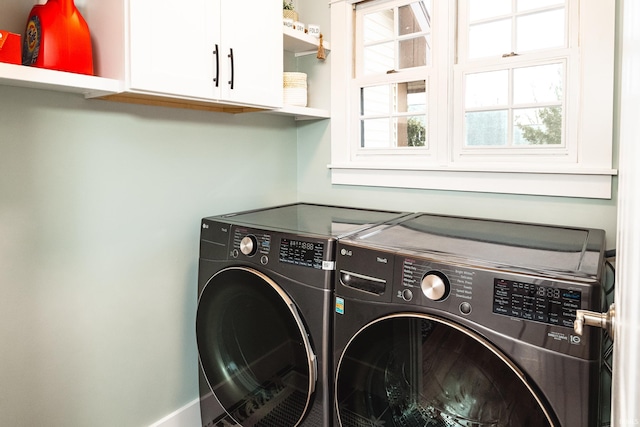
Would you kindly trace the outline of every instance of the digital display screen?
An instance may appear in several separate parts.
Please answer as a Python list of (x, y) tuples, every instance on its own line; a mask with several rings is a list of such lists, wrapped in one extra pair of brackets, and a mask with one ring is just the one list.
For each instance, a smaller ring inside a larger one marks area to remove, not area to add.
[(576, 312), (581, 306), (581, 292), (577, 291), (502, 279), (494, 279), (493, 312), (497, 314), (571, 328), (576, 317)]
[(279, 258), (280, 262), (319, 269), (322, 269), (323, 256), (325, 243), (282, 238), (280, 244), (280, 249)]

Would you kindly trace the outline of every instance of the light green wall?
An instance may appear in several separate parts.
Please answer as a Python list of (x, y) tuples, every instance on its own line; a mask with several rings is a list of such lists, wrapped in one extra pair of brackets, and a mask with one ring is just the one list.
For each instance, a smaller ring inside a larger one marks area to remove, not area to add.
[(403, 189), (357, 186), (334, 185), (330, 184), (330, 171), (327, 167), (330, 162), (330, 127), (328, 121), (320, 121), (306, 123), (298, 127), (298, 199), (302, 201), (311, 201), (373, 208), (431, 212), (441, 214), (484, 217), (506, 220), (533, 222), (562, 225), (591, 227), (605, 229), (607, 236), (607, 248), (615, 249), (617, 215), (616, 198), (604, 200), (512, 195), (480, 193)]
[(0, 426), (146, 426), (197, 398), (197, 358), (194, 329), (196, 299), (199, 222), (202, 216), (296, 201), (296, 137), (293, 119), (263, 114), (231, 115), (84, 100), (76, 95), (0, 86)]

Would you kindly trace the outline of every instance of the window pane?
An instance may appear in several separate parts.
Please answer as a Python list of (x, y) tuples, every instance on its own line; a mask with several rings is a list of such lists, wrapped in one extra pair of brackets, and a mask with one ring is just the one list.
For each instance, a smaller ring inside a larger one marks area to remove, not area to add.
[(504, 105), (508, 104), (508, 70), (497, 71), (471, 74), (466, 75), (466, 83), (465, 108), (473, 108)]
[[(396, 103), (394, 111), (399, 113), (413, 111), (425, 111), (426, 97), (424, 81), (415, 82), (401, 83), (393, 86), (396, 88)], [(412, 101), (414, 104), (410, 104)]]
[(364, 15), (363, 29), (364, 43), (366, 44), (378, 41), (392, 39), (394, 35), (394, 21), (393, 10), (386, 10)]
[(561, 101), (563, 93), (563, 77), (562, 64), (552, 64), (550, 65), (514, 69), (513, 73), (514, 77), (514, 104), (556, 102)]
[(566, 2), (563, 0), (517, 0), (517, 10), (521, 12), (526, 10), (537, 9), (546, 7), (551, 6), (564, 4)]
[(401, 41), (399, 45), (400, 62), (398, 67), (401, 69), (423, 66), (427, 65), (428, 58), (430, 57), (430, 36), (425, 36)]
[(504, 110), (496, 111), (470, 112), (465, 114), (465, 123), (466, 127), (465, 142), (465, 146), (506, 146), (508, 138), (508, 112)]
[(474, 58), (501, 55), (512, 51), (511, 44), (511, 20), (507, 19), (483, 24), (471, 25), (469, 32), (469, 57)]
[(562, 111), (561, 107), (547, 107), (541, 108), (520, 109), (514, 110), (514, 145), (560, 145), (562, 142)]
[(390, 98), (389, 93), (390, 89), (390, 85), (383, 85), (381, 86), (375, 86), (363, 88), (361, 89), (362, 97), (362, 101), (361, 103), (362, 109), (361, 113), (364, 115), (389, 114), (390, 110), (389, 102)]
[(564, 9), (550, 11), (522, 16), (517, 19), (517, 52), (541, 49), (561, 47), (565, 46), (565, 30)]
[(427, 99), (426, 84), (425, 79), (420, 81), (416, 81), (399, 84), (399, 93), (404, 92), (406, 95), (405, 109), (398, 108), (398, 112), (426, 112)]
[[(366, 118), (361, 121), (362, 138), (360, 147), (369, 148), (385, 148), (419, 146), (426, 146), (426, 111), (427, 103), (426, 80), (406, 82), (393, 84), (367, 87), (361, 89), (361, 97), (362, 115), (367, 116), (384, 115), (384, 118)], [(409, 117), (405, 113), (413, 113)]]
[(398, 146), (409, 147), (424, 147), (426, 144), (426, 116), (421, 115), (419, 116), (401, 117), (397, 119), (398, 127)]
[(511, 0), (493, 0), (489, 1), (485, 0), (469, 0), (469, 18), (471, 22), (488, 18), (509, 14), (511, 13)]
[(387, 117), (382, 119), (374, 119), (362, 120), (362, 134), (361, 147), (366, 148), (387, 148), (395, 146), (392, 142), (391, 133), (390, 121)]
[(362, 32), (363, 36), (362, 69), (364, 75), (369, 75), (385, 73), (389, 71), (431, 65), (431, 1), (425, 1), (421, 0), (398, 8), (374, 12), (364, 15)]
[(373, 74), (386, 73), (387, 71), (395, 69), (393, 42), (383, 44), (364, 48), (363, 56), (364, 66), (364, 73), (367, 75)]
[(361, 89), (361, 114), (366, 116), (375, 115), (390, 115), (394, 113), (419, 112), (426, 112), (426, 80), (419, 80), (421, 81), (406, 82), (388, 85), (384, 85), (367, 87)]
[(431, 13), (428, 9), (430, 6), (430, 2), (419, 1), (406, 6), (403, 6), (398, 9), (399, 17), (399, 35), (405, 35), (417, 33), (425, 33), (431, 31)]

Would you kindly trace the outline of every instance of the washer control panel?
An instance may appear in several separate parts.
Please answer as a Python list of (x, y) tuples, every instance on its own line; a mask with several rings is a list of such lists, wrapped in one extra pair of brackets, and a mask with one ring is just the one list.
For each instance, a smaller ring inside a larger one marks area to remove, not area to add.
[(443, 261), (419, 257), (401, 255), (396, 257), (395, 277), (391, 299), (392, 303), (412, 306), (450, 316), (458, 321), (481, 326), (504, 336), (512, 337), (531, 344), (578, 357), (591, 358), (597, 354), (597, 339), (589, 335), (578, 336), (572, 331), (577, 310), (597, 306), (599, 285), (595, 283), (582, 283), (578, 281), (556, 280), (515, 271), (506, 272), (480, 266), (465, 265), (452, 259)]
[(398, 296), (402, 296), (405, 301), (411, 301), (406, 296), (408, 290), (413, 297), (416, 288), (419, 288), (422, 294), (429, 300), (438, 302), (446, 300), (450, 296), (464, 300), (471, 300), (473, 296), (473, 283), (476, 272), (472, 269), (450, 265), (446, 265), (419, 259), (404, 257), (402, 260), (402, 277), (401, 284), (403, 289), (397, 291)]
[(495, 278), (493, 293), (493, 312), (497, 314), (556, 325), (573, 328), (573, 323), (576, 318), (576, 311), (581, 308), (582, 298), (582, 291), (539, 285), (520, 281)]

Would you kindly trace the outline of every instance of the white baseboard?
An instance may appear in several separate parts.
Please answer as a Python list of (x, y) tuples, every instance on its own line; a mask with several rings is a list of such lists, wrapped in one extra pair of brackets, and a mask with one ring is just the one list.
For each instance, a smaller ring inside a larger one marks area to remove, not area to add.
[(200, 413), (199, 398), (198, 398), (175, 411), (149, 426), (150, 427), (201, 427), (201, 418)]

